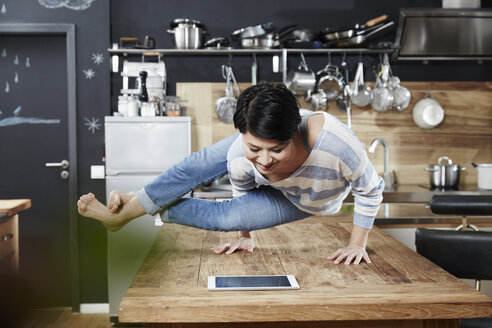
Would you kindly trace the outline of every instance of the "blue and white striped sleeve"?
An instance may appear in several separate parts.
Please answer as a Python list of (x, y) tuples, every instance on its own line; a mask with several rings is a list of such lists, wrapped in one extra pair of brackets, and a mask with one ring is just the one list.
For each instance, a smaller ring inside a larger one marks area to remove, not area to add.
[(352, 168), (343, 174), (344, 178), (350, 182), (352, 189), (352, 193), (354, 197), (354, 224), (367, 229), (371, 229), (383, 198), (384, 182), (383, 178), (379, 176), (369, 159), (363, 145), (354, 134), (354, 141), (350, 144), (356, 159), (346, 166)]
[(382, 194), (385, 186), (383, 178), (378, 176), (372, 164), (367, 160), (367, 164), (362, 175), (351, 181), (352, 187), (352, 193), (354, 197), (354, 224), (367, 229), (371, 229), (383, 198)]

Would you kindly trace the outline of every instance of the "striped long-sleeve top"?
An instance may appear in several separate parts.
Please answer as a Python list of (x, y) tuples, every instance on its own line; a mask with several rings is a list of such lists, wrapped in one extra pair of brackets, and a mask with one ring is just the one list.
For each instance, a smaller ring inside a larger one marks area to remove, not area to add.
[[(381, 201), (385, 182), (376, 172), (368, 157), (363, 145), (358, 139), (355, 133), (330, 114), (323, 112), (324, 118), (324, 125), (312, 149), (308, 149), (308, 158), (298, 169), (287, 178), (280, 181), (269, 181), (258, 172), (253, 163), (245, 157), (242, 148), (242, 139), (241, 134), (230, 147), (227, 158), (229, 175), (233, 189), (233, 195), (236, 197), (261, 185), (268, 185), (279, 190), (297, 207), (301, 210), (312, 214), (325, 216), (333, 214), (339, 211), (343, 201), (351, 191), (354, 196), (354, 224), (367, 229), (371, 229)], [(307, 136), (305, 125), (307, 121), (304, 117), (299, 129), (302, 138), (306, 140)], [(307, 115), (320, 114), (302, 110), (301, 115)]]

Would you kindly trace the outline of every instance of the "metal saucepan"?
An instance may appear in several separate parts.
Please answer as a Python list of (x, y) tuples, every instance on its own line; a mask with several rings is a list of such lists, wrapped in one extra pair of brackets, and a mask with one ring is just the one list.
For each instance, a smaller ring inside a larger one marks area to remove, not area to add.
[(340, 40), (333, 43), (338, 47), (346, 47), (357, 46), (362, 44), (371, 36), (377, 33), (394, 25), (393, 21), (387, 23), (380, 26), (369, 28), (356, 34), (355, 36), (345, 39)]
[(207, 49), (212, 49), (216, 50), (225, 49), (230, 49), (229, 42), (230, 41), (226, 38), (222, 37), (216, 37), (209, 40), (208, 40), (204, 43), (204, 47)]
[(248, 38), (255, 37), (266, 34), (267, 33), (273, 30), (273, 26), (274, 26), (272, 22), (268, 22), (266, 23), (260, 24), (258, 25), (241, 28), (237, 30), (235, 30), (232, 34), (232, 36), (242, 38)]
[(329, 63), (325, 68), (317, 72), (317, 85), (316, 89), (320, 89), (324, 91), (327, 100), (335, 100), (341, 93), (344, 87), (344, 80), (342, 75), (337, 66)]
[(251, 37), (240, 37), (241, 47), (245, 49), (270, 49), (274, 48), (279, 47), (283, 40), (286, 35), (296, 28), (296, 26), (287, 26), (277, 31), (273, 31), (266, 33), (262, 35)]
[(301, 62), (296, 70), (289, 71), (286, 79), (285, 86), (297, 95), (301, 95), (305, 96), (308, 92), (313, 90), (316, 84), (316, 77), (314, 73), (308, 66), (306, 62), (303, 54), (301, 52)]
[(305, 28), (296, 28), (284, 37), (282, 43), (285, 48), (295, 48), (312, 49), (321, 48), (324, 44), (318, 40), (318, 35), (312, 30)]
[[(424, 169), (430, 173), (430, 183), (431, 187), (437, 188), (450, 189), (454, 189), (458, 187), (460, 175), (460, 172), (466, 169), (465, 167), (461, 167), (460, 165), (454, 164), (450, 158), (446, 156), (443, 156), (438, 159), (438, 164), (431, 165)], [(447, 160), (447, 165), (442, 163)]]
[(332, 41), (344, 39), (354, 37), (357, 33), (384, 21), (389, 17), (386, 15), (381, 15), (381, 16), (368, 20), (365, 24), (359, 25), (361, 24), (355, 24), (354, 26), (350, 26), (330, 28), (325, 28), (321, 31), (324, 41)]

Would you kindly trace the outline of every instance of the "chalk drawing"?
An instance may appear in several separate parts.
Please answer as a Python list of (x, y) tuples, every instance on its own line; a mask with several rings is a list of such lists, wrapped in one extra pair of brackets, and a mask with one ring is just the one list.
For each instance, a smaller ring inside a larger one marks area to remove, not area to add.
[(95, 75), (95, 71), (92, 69), (86, 69), (88, 70), (83, 70), (83, 72), (85, 76), (86, 79), (92, 79)]
[(19, 65), (19, 60), (18, 55), (16, 55), (14, 61), (14, 65)]
[[(18, 106), (13, 112), (14, 116), (5, 118), (4, 119), (0, 119), (0, 127), (10, 126), (22, 124), (60, 124), (61, 119), (47, 119), (32, 117), (23, 117), (19, 116), (22, 108), (22, 106)], [(1, 116), (1, 111), (0, 114)]]
[(100, 122), (99, 124), (99, 119), (92, 117), (92, 120), (87, 119), (89, 118), (84, 117), (86, 123), (83, 125), (88, 126), (88, 130), (92, 132), (93, 135), (97, 129), (98, 131), (101, 126)]
[(3, 4), (1, 9), (0, 12), (3, 14), (5, 14), (7, 10), (6, 11), (6, 7), (5, 4)]
[(2, 57), (6, 57), (7, 56), (6, 49), (3, 49), (1, 55)]
[(103, 64), (104, 58), (103, 54), (99, 53), (93, 53), (92, 55), (92, 59), (95, 64), (100, 65), (102, 62)]
[(90, 7), (91, 3), (95, 1), (96, 0), (39, 0), (39, 3), (43, 6), (50, 9), (53, 9), (65, 7), (74, 10), (81, 11), (79, 10), (84, 10)]
[(9, 93), (10, 91), (10, 86), (7, 80), (6, 82), (5, 93)]
[(19, 79), (18, 74), (19, 73), (15, 72), (14, 82), (17, 83), (19, 83)]
[(28, 56), (26, 59), (25, 65), (27, 68), (31, 67), (30, 59)]

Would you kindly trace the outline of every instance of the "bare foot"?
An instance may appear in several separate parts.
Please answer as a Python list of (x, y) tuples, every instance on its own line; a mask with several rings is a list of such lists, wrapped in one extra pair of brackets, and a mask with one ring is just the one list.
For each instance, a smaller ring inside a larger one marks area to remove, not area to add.
[(124, 218), (112, 213), (107, 207), (98, 201), (92, 193), (88, 193), (88, 194), (81, 196), (78, 202), (77, 201), (79, 215), (80, 214), (86, 217), (93, 218), (100, 221), (109, 231), (116, 231), (122, 228), (127, 222)]

